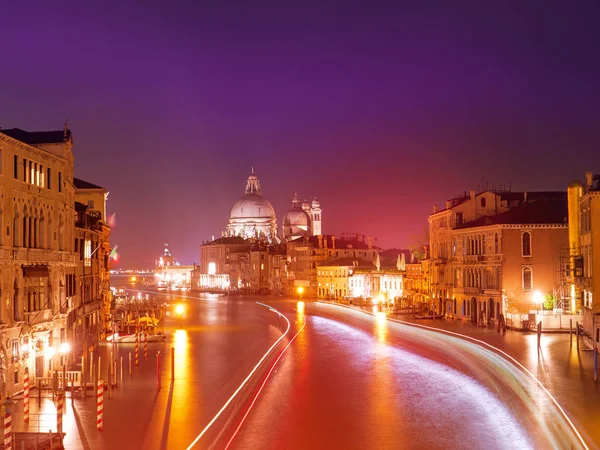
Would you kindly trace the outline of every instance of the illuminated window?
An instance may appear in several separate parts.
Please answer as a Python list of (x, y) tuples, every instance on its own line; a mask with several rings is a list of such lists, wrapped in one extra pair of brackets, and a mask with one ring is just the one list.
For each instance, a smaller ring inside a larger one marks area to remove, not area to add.
[(522, 270), (522, 282), (523, 290), (532, 290), (532, 269), (529, 267), (525, 266)]
[(84, 255), (84, 265), (87, 266), (91, 266), (91, 240), (85, 240)]
[(531, 233), (529, 232), (523, 232), (522, 235), (522, 256), (531, 256)]
[(208, 274), (211, 275), (215, 275), (216, 273), (216, 263), (212, 262), (211, 261), (208, 265)]

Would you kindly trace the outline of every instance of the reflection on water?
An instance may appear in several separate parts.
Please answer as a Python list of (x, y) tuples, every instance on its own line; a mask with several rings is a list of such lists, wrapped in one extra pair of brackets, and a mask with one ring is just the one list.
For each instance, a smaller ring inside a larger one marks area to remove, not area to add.
[(375, 312), (376, 321), (375, 322), (375, 326), (376, 326), (375, 330), (379, 343), (385, 343), (388, 332), (387, 325), (387, 315), (383, 312)]
[(297, 310), (300, 315), (304, 315), (305, 305), (303, 301), (299, 301), (298, 303), (297, 301)]

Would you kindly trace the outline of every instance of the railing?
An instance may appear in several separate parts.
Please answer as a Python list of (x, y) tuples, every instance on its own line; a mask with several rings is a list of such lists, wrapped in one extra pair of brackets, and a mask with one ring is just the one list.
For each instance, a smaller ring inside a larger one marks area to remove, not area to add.
[(17, 433), (21, 432), (22, 433), (26, 432), (31, 433), (57, 433), (57, 413), (29, 413), (29, 423), (25, 423), (22, 417), (22, 413), (13, 413), (12, 416), (11, 427), (12, 431)]
[(29, 325), (40, 324), (38, 323), (48, 322), (52, 320), (52, 309), (46, 309), (38, 311), (24, 313), (25, 323)]
[[(70, 387), (70, 386), (79, 387), (81, 386), (81, 371), (68, 371), (64, 372), (60, 371), (57, 371), (58, 374), (59, 384), (60, 387)], [(66, 386), (64, 384), (63, 375), (66, 374)]]

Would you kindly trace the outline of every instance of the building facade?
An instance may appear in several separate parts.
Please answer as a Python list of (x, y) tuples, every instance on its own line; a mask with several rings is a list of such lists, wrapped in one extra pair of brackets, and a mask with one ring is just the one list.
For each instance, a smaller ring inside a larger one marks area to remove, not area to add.
[(589, 343), (596, 347), (600, 347), (600, 295), (600, 277), (595, 273), (595, 269), (600, 267), (600, 175), (595, 175), (591, 172), (585, 172), (585, 184), (575, 181), (569, 185), (569, 259), (566, 271), (567, 281), (575, 303), (580, 304), (583, 310), (583, 329)]
[[(514, 233), (508, 229), (520, 229), (530, 237), (544, 229), (556, 230), (547, 237), (544, 232), (540, 241), (551, 240), (553, 255), (547, 261), (548, 266), (553, 268), (561, 246), (566, 246), (566, 192), (499, 192), (485, 191), (478, 194), (471, 190), (469, 195), (459, 196), (447, 201), (445, 210), (439, 211), (434, 205), (434, 212), (429, 218), (430, 241), (431, 299), (430, 307), (442, 313), (469, 318), (475, 322), (497, 316), (501, 311), (504, 315), (509, 309), (515, 313), (525, 311), (527, 301), (523, 293), (532, 289), (515, 287), (524, 283), (516, 284), (523, 276), (528, 278), (530, 272), (526, 268), (524, 276), (518, 263), (519, 270), (513, 268), (504, 270), (502, 265), (506, 263), (501, 251), (505, 238), (514, 241)], [(549, 284), (552, 292), (554, 269), (541, 269), (545, 279), (549, 277), (549, 281), (540, 284), (545, 290)], [(535, 259), (523, 259), (523, 267)], [(503, 281), (509, 282), (508, 273), (512, 276), (509, 288)], [(541, 249), (536, 254), (540, 254), (545, 250)]]
[[(10, 395), (22, 389), (23, 371), (28, 367), (32, 378), (42, 377), (68, 363), (70, 322), (76, 323), (75, 317), (70, 314), (78, 302), (77, 295), (81, 295), (78, 274), (79, 254), (75, 252), (74, 245), (80, 235), (74, 228), (79, 213), (75, 210), (76, 190), (74, 171), (73, 138), (66, 124), (64, 130), (44, 132), (29, 132), (18, 129), (0, 130), (0, 222), (2, 226), (0, 260), (0, 300), (4, 306), (0, 309), (0, 321), (3, 326), (0, 332), (0, 391)], [(96, 289), (103, 285), (99, 277)], [(96, 229), (94, 233), (107, 233)]]

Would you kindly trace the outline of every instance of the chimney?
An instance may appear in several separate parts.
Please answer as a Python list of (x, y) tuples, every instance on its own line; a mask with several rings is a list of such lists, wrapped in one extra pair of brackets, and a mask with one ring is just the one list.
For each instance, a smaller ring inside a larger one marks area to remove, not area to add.
[(524, 192), (524, 203), (527, 203), (527, 192)]
[(438, 209), (437, 205), (433, 205), (433, 214), (437, 213)]
[(335, 238), (336, 240), (335, 236), (333, 236), (331, 237), (332, 241), (332, 249), (335, 249)]
[(328, 236), (324, 236), (323, 242), (324, 244), (324, 248), (327, 249), (328, 247)]
[(368, 244), (368, 248), (369, 250), (372, 249), (372, 237), (370, 236), (367, 237)]
[(592, 187), (593, 183), (593, 173), (591, 172), (585, 172), (586, 182), (586, 187), (589, 191)]
[(322, 248), (323, 246), (323, 237), (324, 236), (320, 235), (318, 237), (318, 242), (319, 248)]
[(476, 192), (475, 190), (470, 190), (470, 199), (474, 201), (475, 200)]
[(452, 208), (452, 202), (451, 200), (447, 200), (446, 203), (446, 209), (448, 209)]

